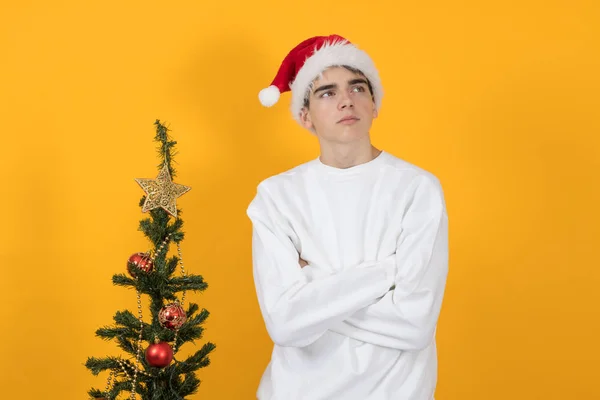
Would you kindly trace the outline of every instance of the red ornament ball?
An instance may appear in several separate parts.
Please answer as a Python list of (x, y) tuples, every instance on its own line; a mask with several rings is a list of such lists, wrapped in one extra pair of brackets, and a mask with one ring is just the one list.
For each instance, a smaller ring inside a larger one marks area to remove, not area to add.
[(153, 367), (157, 367), (161, 368), (169, 365), (173, 358), (173, 351), (170, 345), (166, 342), (160, 342), (149, 345), (145, 352), (145, 358), (149, 365)]
[(132, 268), (131, 269), (131, 264), (135, 265), (139, 269), (147, 273), (151, 272), (153, 269), (153, 261), (148, 253), (137, 252), (130, 256), (127, 263), (127, 269), (130, 275), (135, 278), (137, 276), (135, 275), (136, 271)]
[(179, 303), (171, 303), (163, 306), (159, 312), (158, 317), (159, 321), (162, 326), (171, 330), (176, 330), (180, 328), (185, 322), (187, 318), (186, 314), (184, 310)]

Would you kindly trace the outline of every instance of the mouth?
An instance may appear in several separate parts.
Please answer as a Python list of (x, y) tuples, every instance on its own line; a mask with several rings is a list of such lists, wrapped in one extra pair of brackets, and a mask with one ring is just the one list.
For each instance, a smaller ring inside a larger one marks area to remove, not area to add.
[(351, 124), (357, 121), (359, 121), (359, 118), (352, 116), (348, 116), (339, 120), (338, 123), (345, 124)]

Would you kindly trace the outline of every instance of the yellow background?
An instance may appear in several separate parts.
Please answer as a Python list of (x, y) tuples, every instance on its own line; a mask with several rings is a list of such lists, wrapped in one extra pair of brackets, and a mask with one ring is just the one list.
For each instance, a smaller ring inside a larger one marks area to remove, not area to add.
[(142, 192), (133, 178), (157, 176), (153, 121), (157, 118), (168, 123), (178, 144), (176, 182), (193, 187), (179, 201), (187, 237), (181, 246), (187, 271), (205, 276), (209, 290), (187, 296), (211, 312), (201, 344), (209, 340), (217, 344), (211, 365), (197, 374), (203, 382), (195, 399), (252, 399), (271, 349), (256, 303), (251, 271), (250, 226), (245, 211), (260, 180), (319, 155), (315, 139), (290, 119), (288, 92), (273, 109), (260, 106), (257, 91), (269, 84), (285, 54), (300, 41), (312, 35), (339, 33), (368, 51), (378, 64), (386, 92), (383, 107), (372, 131), (374, 144), (435, 173), (444, 184), (451, 224), (451, 269), (439, 329), (439, 383), (436, 400), (600, 399), (598, 386), (600, 277), (598, 242), (600, 238), (599, 40), (600, 7), (598, 1), (430, 2), (300, 2), (113, 1), (4, 1), (0, 7), (0, 106), (1, 162), (0, 301), (2, 305), (0, 383), (3, 399), (84, 399), (90, 386), (104, 388), (107, 374), (94, 377), (83, 365), (87, 357), (121, 354), (115, 344), (95, 338), (94, 330), (109, 323), (116, 310), (135, 309), (135, 292), (112, 286), (111, 275), (125, 270), (125, 261), (131, 253), (146, 250), (148, 243), (136, 227), (143, 215), (137, 205)]

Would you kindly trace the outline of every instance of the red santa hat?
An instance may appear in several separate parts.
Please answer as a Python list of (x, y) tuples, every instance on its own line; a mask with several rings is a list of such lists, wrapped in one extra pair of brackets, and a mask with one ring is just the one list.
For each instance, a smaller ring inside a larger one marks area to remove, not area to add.
[(322, 72), (330, 66), (350, 66), (362, 72), (368, 79), (372, 87), (376, 107), (379, 111), (383, 94), (381, 82), (377, 69), (369, 56), (346, 39), (338, 35), (331, 35), (327, 36), (315, 36), (300, 43), (290, 51), (283, 61), (277, 73), (270, 86), (261, 90), (258, 97), (262, 105), (270, 107), (277, 103), (281, 93), (292, 90), (291, 111), (294, 119), (300, 123), (300, 113), (303, 106), (305, 94), (311, 83)]

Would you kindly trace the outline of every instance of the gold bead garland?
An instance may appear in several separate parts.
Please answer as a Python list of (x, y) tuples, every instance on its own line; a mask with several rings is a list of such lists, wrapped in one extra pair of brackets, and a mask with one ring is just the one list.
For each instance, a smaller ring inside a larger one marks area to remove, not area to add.
[[(128, 371), (127, 371), (125, 363), (123, 360), (118, 359), (117, 361), (119, 364), (121, 368), (121, 369), (126, 376), (127, 378), (127, 380), (131, 381), (131, 378)], [(126, 365), (129, 366), (129, 364)]]
[(112, 380), (113, 376), (113, 371), (111, 370), (108, 377), (107, 382), (106, 389), (105, 387), (106, 398), (107, 400), (111, 400), (110, 395), (109, 395), (113, 385), (114, 385), (114, 381)]
[[(186, 277), (185, 269), (182, 257), (182, 253), (181, 249), (180, 244), (181, 243), (177, 242), (178, 257), (181, 268), (182, 277)], [(177, 341), (178, 333), (179, 329), (176, 329), (174, 338), (173, 353), (175, 354), (177, 350)], [(183, 310), (185, 299), (186, 293), (185, 289), (182, 294), (182, 299), (180, 305)]]
[[(129, 362), (131, 361), (118, 359), (117, 361), (122, 369), (126, 376), (128, 376), (128, 380), (132, 380), (127, 371), (126, 368), (128, 368), (135, 371), (135, 367)], [(139, 373), (148, 377), (153, 377), (152, 375), (142, 370), (138, 370)]]
[(140, 330), (138, 338), (138, 342), (136, 354), (136, 364), (134, 370), (134, 376), (132, 381), (131, 398), (133, 400), (135, 400), (136, 396), (135, 388), (137, 380), (137, 374), (139, 369), (139, 365), (141, 350), (141, 346), (143, 330), (143, 326), (144, 326), (142, 314), (141, 294), (138, 288), (136, 291), (137, 296), (138, 312), (138, 318), (140, 322)]
[(163, 241), (159, 247), (157, 251), (156, 255), (151, 255), (151, 259), (153, 263), (154, 264), (156, 257), (160, 254), (163, 249), (168, 243), (169, 242), (172, 235), (172, 233), (169, 233)]

